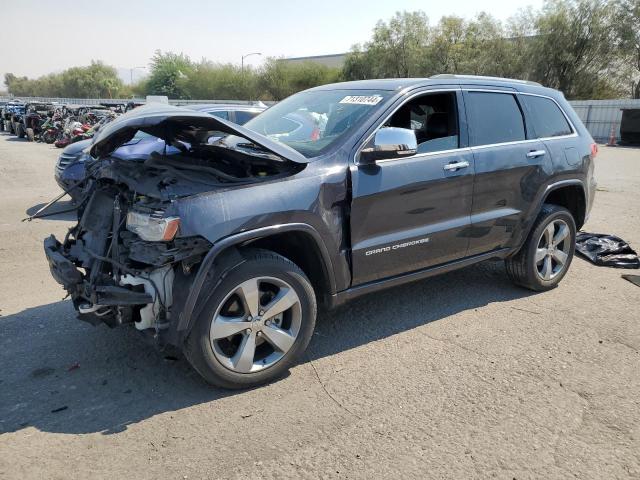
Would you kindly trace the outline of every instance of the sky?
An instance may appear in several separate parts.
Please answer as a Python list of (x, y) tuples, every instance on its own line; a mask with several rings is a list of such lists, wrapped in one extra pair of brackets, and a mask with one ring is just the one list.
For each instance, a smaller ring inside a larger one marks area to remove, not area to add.
[(0, 79), (7, 72), (32, 78), (78, 65), (87, 65), (93, 60), (100, 60), (119, 69), (121, 76), (128, 80), (133, 69), (134, 80), (144, 75), (155, 50), (183, 52), (195, 61), (205, 58), (213, 61), (239, 63), (242, 55), (254, 52), (262, 53), (246, 58), (245, 63), (258, 66), (267, 56), (293, 57), (347, 52), (353, 44), (367, 42), (377, 21), (390, 19), (396, 11), (424, 10), (433, 25), (443, 15), (457, 15), (469, 18), (483, 10), (504, 21), (525, 6), (541, 7), (543, 0), (393, 0), (267, 0), (206, 1), (184, 0), (173, 1), (157, 0), (109, 0), (101, 2), (11, 0), (0, 0), (3, 38), (15, 41), (0, 41)]

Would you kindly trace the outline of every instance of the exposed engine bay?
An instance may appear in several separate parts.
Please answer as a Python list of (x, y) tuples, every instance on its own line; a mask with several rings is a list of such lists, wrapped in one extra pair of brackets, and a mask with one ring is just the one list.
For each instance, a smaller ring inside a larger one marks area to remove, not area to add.
[[(66, 289), (79, 313), (80, 318), (94, 324), (101, 322), (114, 326), (134, 322), (138, 329), (159, 328), (169, 320), (175, 267), (188, 272), (191, 268), (212, 245), (204, 239), (197, 237), (150, 241), (133, 232), (137, 225), (156, 223), (162, 225), (165, 213), (162, 204), (134, 193), (120, 185), (100, 182), (95, 184), (92, 193), (79, 211), (79, 223), (69, 230), (62, 243), (52, 236), (45, 240), (45, 250), (53, 276)], [(180, 226), (175, 224), (174, 236)]]
[[(167, 328), (180, 311), (174, 311), (174, 292), (178, 279), (187, 279), (213, 245), (202, 236), (184, 235), (181, 231), (178, 203), (183, 199), (206, 192), (217, 192), (291, 175), (304, 168), (304, 164), (288, 159), (259, 143), (234, 134), (236, 127), (189, 111), (190, 117), (170, 115), (147, 117), (140, 114), (124, 115), (98, 136), (90, 150), (100, 158), (87, 163), (88, 174), (78, 208), (78, 223), (70, 229), (61, 242), (52, 235), (44, 241), (44, 247), (52, 275), (68, 292), (81, 319), (96, 324), (103, 322), (112, 327), (132, 322), (140, 330), (154, 329), (155, 333)], [(160, 135), (165, 144), (173, 147), (171, 153), (153, 153), (141, 159), (119, 159), (108, 155), (118, 146), (129, 139), (138, 129)]]

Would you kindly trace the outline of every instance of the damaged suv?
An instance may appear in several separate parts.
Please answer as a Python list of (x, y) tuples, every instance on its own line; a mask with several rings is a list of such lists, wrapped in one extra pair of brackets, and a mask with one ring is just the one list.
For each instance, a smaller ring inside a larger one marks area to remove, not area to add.
[[(576, 230), (586, 221), (596, 187), (592, 175), (596, 145), (561, 93), (527, 82), (481, 77), (438, 76), (427, 79), (374, 80), (328, 85), (301, 92), (273, 106), (242, 127), (197, 111), (165, 105), (151, 105), (130, 111), (101, 130), (89, 150), (88, 181), (83, 184), (77, 222), (61, 240), (49, 236), (44, 246), (53, 277), (66, 288), (82, 320), (114, 326), (129, 324), (146, 333), (159, 345), (180, 347), (193, 367), (210, 383), (232, 389), (257, 385), (279, 377), (304, 351), (313, 333), (318, 305), (333, 307), (354, 297), (490, 259), (505, 259), (509, 277), (517, 284), (539, 292), (556, 286), (567, 272), (573, 256)], [(137, 160), (122, 160), (110, 154), (139, 132), (162, 138), (171, 148)]]

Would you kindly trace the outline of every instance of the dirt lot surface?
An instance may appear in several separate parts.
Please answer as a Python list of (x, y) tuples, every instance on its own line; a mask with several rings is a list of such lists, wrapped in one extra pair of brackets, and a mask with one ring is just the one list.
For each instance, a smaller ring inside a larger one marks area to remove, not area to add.
[[(0, 273), (0, 479), (169, 478), (173, 479), (228, 478), (492, 478), (597, 479), (640, 478), (640, 288), (620, 278), (624, 271), (593, 266), (577, 258), (559, 288), (539, 295), (513, 287), (507, 280), (502, 263), (489, 263), (360, 299), (340, 310), (322, 315), (307, 358), (284, 379), (266, 387), (244, 392), (227, 392), (206, 386), (183, 359), (167, 358), (146, 344), (131, 328), (92, 327), (75, 319), (71, 304), (49, 274), (42, 250), (42, 239), (50, 233), (61, 235), (70, 224), (71, 216), (22, 224), (20, 219), (60, 191), (53, 180), (54, 163), (60, 151), (44, 144), (31, 144), (0, 133)], [(603, 148), (597, 160), (598, 193), (587, 231), (615, 233), (640, 250), (640, 150)]]

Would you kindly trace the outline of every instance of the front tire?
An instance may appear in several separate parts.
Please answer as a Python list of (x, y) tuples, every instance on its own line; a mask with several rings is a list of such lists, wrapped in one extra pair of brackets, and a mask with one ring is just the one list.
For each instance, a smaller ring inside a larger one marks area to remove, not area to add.
[(233, 389), (253, 387), (273, 380), (284, 374), (305, 351), (314, 331), (317, 309), (315, 294), (311, 284), (302, 270), (288, 259), (267, 250), (248, 250), (242, 253), (244, 260), (226, 272), (217, 282), (212, 293), (198, 315), (185, 344), (185, 355), (193, 367), (207, 382), (220, 387)]
[(556, 287), (567, 272), (573, 258), (575, 247), (576, 227), (574, 218), (566, 208), (550, 204), (544, 204), (524, 244), (517, 254), (505, 260), (507, 273), (510, 278), (515, 284), (534, 291), (545, 291)]
[(26, 133), (25, 132), (24, 126), (21, 123), (17, 122), (14, 125), (15, 135), (17, 135), (20, 139), (24, 138)]
[(35, 133), (33, 129), (31, 128), (27, 128), (26, 131), (26, 136), (28, 141), (31, 142), (35, 141)]

